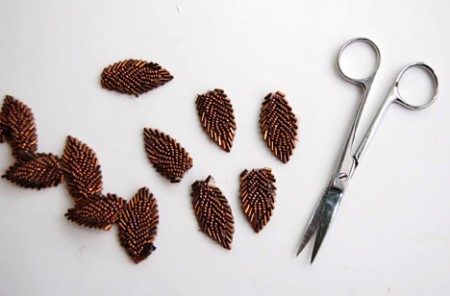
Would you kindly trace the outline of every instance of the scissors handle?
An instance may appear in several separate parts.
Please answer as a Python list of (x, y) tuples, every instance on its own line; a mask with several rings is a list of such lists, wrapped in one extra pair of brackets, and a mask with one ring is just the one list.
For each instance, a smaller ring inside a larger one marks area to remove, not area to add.
[[(424, 63), (416, 62), (417, 63), (412, 63), (406, 66), (402, 69), (398, 75), (392, 88), (393, 89), (395, 98), (394, 103), (397, 103), (406, 108), (412, 110), (418, 110), (423, 109), (428, 107), (435, 102), (438, 96), (438, 79), (434, 71), (431, 67)], [(422, 104), (414, 104), (410, 103), (401, 96), (399, 89), (399, 84), (404, 74), (411, 68), (418, 68), (426, 71), (429, 75), (433, 83), (433, 95), (429, 98)]]
[[(355, 153), (354, 157), (356, 161), (356, 165), (359, 163), (366, 150), (368, 145), (373, 138), (390, 106), (394, 103), (396, 103), (410, 110), (420, 110), (428, 107), (435, 102), (438, 96), (438, 79), (433, 69), (426, 64), (419, 62), (412, 63), (404, 67), (397, 76), (392, 87), (389, 91), (386, 98), (374, 119)], [(421, 104), (414, 104), (410, 103), (401, 96), (399, 89), (399, 84), (404, 74), (411, 68), (418, 68), (426, 71), (429, 75), (433, 83), (433, 95)]]
[[(354, 164), (354, 160), (353, 147), (356, 135), (364, 107), (374, 79), (380, 65), (381, 57), (379, 49), (375, 43), (367, 38), (359, 37), (348, 40), (340, 49), (337, 58), (337, 67), (340, 75), (347, 81), (361, 88), (362, 92), (358, 106), (342, 150), (342, 152), (336, 167), (336, 171), (332, 180), (333, 186), (344, 186), (350, 179), (350, 177), (355, 167)], [(355, 43), (363, 43), (369, 45), (374, 51), (376, 55), (376, 66), (368, 76), (364, 78), (354, 78), (346, 74), (345, 73), (341, 65), (341, 59), (344, 52), (348, 47)], [(342, 183), (338, 185), (336, 182)]]
[[(339, 73), (346, 81), (358, 86), (365, 88), (367, 88), (367, 85), (371, 85), (374, 78), (377, 72), (381, 62), (381, 57), (380, 50), (374, 42), (367, 38), (362, 37), (358, 37), (349, 40), (343, 45), (339, 51), (337, 61), (338, 69)], [(341, 65), (341, 61), (343, 54), (347, 48), (351, 45), (356, 43), (363, 43), (369, 45), (373, 49), (375, 53), (376, 61), (375, 67), (370, 74), (366, 77), (362, 78), (358, 78), (352, 77), (346, 74)]]

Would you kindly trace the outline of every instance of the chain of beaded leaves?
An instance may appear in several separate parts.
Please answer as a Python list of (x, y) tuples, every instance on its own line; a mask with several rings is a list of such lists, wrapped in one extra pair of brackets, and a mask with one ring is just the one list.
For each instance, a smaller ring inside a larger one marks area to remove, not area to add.
[[(11, 96), (6, 96), (0, 113), (0, 143), (6, 142), (10, 145), (15, 162), (6, 171), (2, 177), (21, 187), (35, 189), (54, 187), (65, 182), (75, 205), (65, 213), (67, 219), (79, 225), (106, 231), (116, 224), (119, 228), (119, 241), (134, 262), (138, 263), (145, 259), (156, 249), (154, 245), (159, 219), (157, 201), (148, 188), (143, 187), (128, 201), (113, 193), (104, 193), (101, 167), (94, 151), (84, 143), (72, 136), (67, 137), (65, 148), (61, 157), (50, 153), (38, 152), (38, 137), (33, 111), (21, 101)], [(208, 176), (204, 181), (193, 182), (191, 194), (193, 210), (201, 230), (226, 249), (231, 249), (234, 230), (234, 218), (226, 197), (215, 184), (212, 177)], [(262, 136), (268, 147), (278, 159), (284, 163), (288, 162), (293, 152), (297, 139), (297, 120), (283, 93), (279, 92), (265, 96), (260, 113), (260, 127)], [(164, 84), (173, 79), (171, 74), (156, 63), (130, 59), (119, 62), (105, 68), (101, 75), (102, 88), (137, 96)], [(270, 168), (244, 170), (241, 175), (240, 199), (243, 212), (255, 232), (259, 232), (269, 221), (273, 212), (275, 201), (275, 178)], [(236, 128), (234, 113), (231, 101), (222, 89), (215, 89), (197, 96), (196, 106), (201, 126), (210, 139), (226, 152), (231, 152)], [(180, 182), (184, 175), (193, 165), (193, 161), (186, 149), (170, 136), (156, 129), (144, 128), (143, 132), (145, 149), (148, 158), (155, 170), (172, 183)]]

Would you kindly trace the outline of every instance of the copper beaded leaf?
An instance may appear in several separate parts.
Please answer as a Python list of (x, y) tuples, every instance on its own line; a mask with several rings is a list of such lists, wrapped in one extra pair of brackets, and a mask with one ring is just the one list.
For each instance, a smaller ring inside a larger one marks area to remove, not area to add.
[(226, 249), (231, 249), (231, 247), (234, 231), (234, 218), (230, 207), (226, 198), (222, 193), (220, 189), (215, 185), (211, 176), (210, 176), (204, 181), (196, 181), (192, 186), (192, 203), (195, 215), (201, 230), (216, 241)]
[(11, 96), (6, 96), (0, 114), (0, 122), (2, 133), (11, 146), (13, 154), (17, 159), (20, 159), (22, 154), (37, 152), (38, 145), (38, 141), (34, 115), (29, 107), (17, 99)]
[(232, 147), (236, 128), (236, 126), (233, 108), (230, 100), (222, 89), (216, 89), (213, 91), (208, 91), (207, 93), (197, 96), (196, 105), (199, 118), (204, 131), (208, 134), (210, 138), (220, 146), (225, 151), (230, 152)]
[(164, 84), (173, 79), (173, 76), (165, 69), (156, 63), (139, 60), (130, 59), (121, 61), (109, 66), (104, 69), (101, 75), (101, 84), (103, 88), (116, 91), (118, 92), (137, 96)]
[(192, 167), (192, 159), (182, 146), (171, 137), (168, 135), (163, 133), (156, 129), (146, 128), (144, 130), (144, 137), (145, 147), (149, 161), (153, 164), (154, 168), (163, 176), (167, 178), (172, 183), (180, 182), (185, 172)]
[(16, 161), (16, 163), (10, 167), (2, 177), (22, 187), (27, 188), (39, 189), (53, 187), (63, 182), (64, 178), (59, 157), (52, 154), (39, 153), (37, 154), (23, 154), (21, 160)]
[(157, 228), (159, 221), (158, 209), (156, 200), (148, 188), (142, 187), (126, 206), (119, 220), (119, 236), (121, 244), (135, 263), (138, 263), (145, 259), (156, 249), (153, 243), (157, 234)]
[(117, 222), (126, 204), (126, 201), (114, 194), (108, 194), (104, 195), (96, 195), (85, 198), (75, 204), (74, 208), (69, 209), (65, 215), (68, 220), (80, 225), (92, 228), (102, 229), (106, 231), (110, 229), (113, 224)]
[(62, 158), (62, 166), (69, 192), (76, 201), (79, 201), (84, 198), (87, 198), (93, 195), (100, 195), (103, 187), (102, 176), (101, 169), (98, 160), (94, 151), (85, 144), (73, 137), (68, 136)]
[(275, 178), (270, 168), (264, 168), (262, 169), (254, 169), (249, 172), (245, 169), (240, 177), (241, 184), (240, 185), (240, 196), (242, 209), (255, 232), (259, 232), (269, 221), (273, 213), (275, 201), (275, 193), (276, 189), (275, 184)]
[(288, 162), (294, 150), (297, 139), (297, 131), (298, 127), (297, 123), (297, 119), (283, 93), (278, 91), (274, 94), (271, 93), (266, 96), (262, 105), (260, 116), (260, 129), (264, 139), (275, 156), (284, 163)]

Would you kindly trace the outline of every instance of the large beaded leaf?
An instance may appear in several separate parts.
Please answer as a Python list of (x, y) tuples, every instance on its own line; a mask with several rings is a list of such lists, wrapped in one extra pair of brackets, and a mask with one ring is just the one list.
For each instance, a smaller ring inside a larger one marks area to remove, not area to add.
[(65, 215), (67, 219), (75, 223), (87, 227), (108, 230), (112, 227), (112, 225), (118, 221), (123, 210), (126, 204), (126, 201), (114, 194), (107, 194), (105, 195), (96, 195), (84, 198), (79, 202), (75, 204), (74, 208), (69, 209)]
[(136, 264), (147, 258), (156, 248), (153, 243), (157, 234), (157, 228), (159, 221), (158, 207), (157, 206), (156, 200), (148, 188), (142, 187), (126, 206), (119, 220), (119, 236), (121, 244)]
[(193, 183), (191, 192), (193, 209), (201, 230), (216, 241), (226, 249), (231, 249), (234, 231), (234, 218), (230, 207), (226, 198), (222, 193), (220, 189), (215, 185), (212, 177), (210, 176), (204, 181), (197, 181)]
[(196, 106), (199, 118), (203, 129), (209, 136), (216, 143), (225, 151), (230, 152), (232, 147), (236, 129), (236, 126), (233, 108), (230, 100), (222, 89), (216, 89), (198, 96), (196, 100)]
[(38, 146), (38, 140), (36, 126), (34, 116), (30, 108), (19, 100), (11, 96), (7, 95), (5, 98), (0, 114), (0, 124), (3, 136), (0, 136), (0, 138), (4, 138), (10, 143), (13, 154), (17, 159), (21, 158), (23, 154), (36, 153)]
[(186, 171), (192, 167), (192, 159), (183, 147), (169, 135), (163, 133), (156, 129), (144, 128), (144, 141), (148, 159), (153, 165), (157, 172), (168, 179), (172, 183), (180, 182)]
[(260, 116), (260, 128), (263, 138), (275, 156), (284, 163), (288, 162), (294, 150), (297, 139), (297, 131), (298, 127), (297, 123), (297, 119), (283, 93), (278, 91), (274, 94), (270, 93), (266, 96), (262, 105)]
[(74, 137), (68, 136), (62, 158), (62, 166), (69, 192), (76, 201), (79, 201), (84, 198), (87, 198), (93, 195), (100, 195), (103, 188), (103, 185), (101, 169), (96, 155), (92, 149)]
[(103, 88), (116, 91), (118, 92), (137, 96), (164, 84), (173, 79), (173, 76), (165, 69), (156, 63), (150, 62), (142, 60), (128, 59), (116, 63), (105, 68), (101, 75), (101, 84)]
[(259, 232), (269, 221), (273, 213), (275, 202), (275, 193), (276, 189), (275, 184), (275, 178), (270, 168), (264, 168), (260, 169), (254, 169), (250, 171), (244, 170), (240, 177), (241, 184), (240, 185), (240, 192), (241, 206), (243, 211), (255, 232)]
[(36, 154), (22, 154), (22, 158), (16, 161), (16, 163), (10, 167), (2, 177), (22, 187), (27, 188), (40, 189), (45, 188), (54, 187), (63, 182), (64, 178), (59, 157), (52, 154), (40, 153)]

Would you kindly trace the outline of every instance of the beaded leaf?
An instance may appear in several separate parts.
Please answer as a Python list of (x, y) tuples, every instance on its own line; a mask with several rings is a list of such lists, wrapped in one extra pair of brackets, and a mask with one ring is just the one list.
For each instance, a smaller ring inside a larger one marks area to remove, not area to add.
[(149, 161), (153, 164), (154, 168), (162, 175), (168, 179), (172, 183), (180, 182), (185, 172), (192, 167), (192, 159), (182, 146), (171, 137), (168, 135), (163, 133), (156, 129), (144, 128), (144, 139), (145, 147)]
[(241, 185), (240, 183), (240, 192), (241, 206), (243, 211), (255, 232), (259, 232), (269, 221), (273, 213), (275, 201), (275, 178), (270, 168), (265, 168), (261, 169), (254, 169), (249, 172), (245, 169), (240, 176)]
[(101, 84), (103, 88), (116, 91), (122, 93), (138, 96), (155, 88), (164, 84), (173, 79), (173, 76), (165, 69), (156, 63), (141, 60), (127, 59), (128, 60), (121, 61), (109, 66), (104, 69), (101, 75)]
[(35, 154), (27, 154), (23, 153), (21, 159), (11, 166), (2, 177), (22, 187), (27, 188), (40, 189), (45, 188), (54, 187), (63, 182), (64, 178), (59, 157), (52, 154), (41, 153)]
[(19, 100), (7, 95), (5, 98), (0, 115), (0, 125), (2, 130), (2, 134), (1, 138), (5, 138), (10, 143), (14, 157), (18, 159), (22, 158), (22, 154), (33, 153), (37, 153), (38, 141), (34, 116), (30, 108)]
[(230, 207), (226, 198), (222, 193), (220, 189), (215, 185), (212, 177), (210, 176), (204, 181), (197, 181), (192, 184), (192, 203), (195, 215), (201, 230), (216, 241), (226, 249), (231, 249), (231, 247), (234, 231), (234, 218)]
[(157, 234), (157, 228), (159, 221), (158, 209), (156, 200), (147, 187), (142, 187), (126, 206), (119, 220), (119, 237), (121, 244), (136, 264), (147, 258), (156, 248), (153, 243)]
[(266, 96), (262, 105), (260, 116), (260, 128), (263, 138), (275, 156), (284, 163), (288, 162), (294, 150), (297, 139), (297, 131), (298, 127), (297, 123), (297, 119), (283, 93), (278, 91), (274, 94), (270, 93)]
[(100, 195), (103, 188), (102, 175), (100, 166), (96, 155), (92, 149), (74, 137), (68, 136), (62, 158), (62, 166), (69, 192), (76, 201), (79, 201), (84, 198), (87, 198), (93, 195)]
[(208, 134), (210, 138), (220, 146), (225, 151), (230, 152), (232, 147), (236, 128), (236, 126), (233, 108), (230, 100), (222, 89), (216, 89), (198, 96), (196, 100), (196, 105), (199, 118), (204, 131)]
[(118, 221), (121, 213), (126, 205), (126, 201), (114, 194), (107, 194), (105, 195), (94, 195), (87, 198), (84, 198), (79, 202), (75, 204), (74, 208), (69, 209), (65, 215), (67, 219), (77, 224), (91, 228), (102, 229), (106, 231), (110, 229), (114, 223)]

